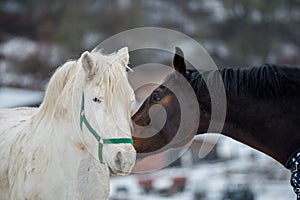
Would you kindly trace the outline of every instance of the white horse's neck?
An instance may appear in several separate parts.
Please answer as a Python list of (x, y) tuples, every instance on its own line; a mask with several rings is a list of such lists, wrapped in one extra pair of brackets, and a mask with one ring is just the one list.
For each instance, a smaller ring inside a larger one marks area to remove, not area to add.
[[(43, 177), (48, 183), (48, 185), (60, 186), (62, 192), (59, 199), (106, 199), (109, 191), (109, 171), (107, 166), (99, 163), (99, 161), (90, 151), (81, 139), (78, 130), (73, 124), (72, 120), (62, 119), (59, 122), (55, 123), (55, 127), (52, 127), (51, 131), (47, 133), (40, 128), (37, 130), (37, 134), (48, 134), (47, 137), (42, 137), (36, 141), (43, 145), (41, 148), (47, 148), (43, 151), (49, 152), (40, 155), (44, 157), (37, 157), (39, 160), (44, 172)], [(41, 188), (41, 191), (55, 191), (59, 193), (57, 189), (51, 188)], [(48, 141), (41, 141), (48, 138)], [(39, 165), (35, 168), (39, 169)]]
[[(33, 133), (38, 135), (32, 138), (36, 144), (41, 146), (41, 148), (46, 148), (47, 154), (42, 154), (48, 158), (37, 158), (44, 162), (41, 166), (46, 167), (46, 171), (50, 173), (48, 178), (50, 182), (53, 181), (53, 185), (57, 184), (56, 182), (69, 180), (71, 182), (62, 184), (69, 186), (65, 190), (70, 199), (90, 199), (85, 195), (93, 195), (91, 188), (96, 188), (89, 185), (85, 185), (86, 180), (80, 180), (89, 176), (91, 180), (102, 182), (106, 184), (109, 179), (109, 174), (107, 166), (101, 164), (96, 156), (91, 156), (97, 154), (97, 143), (91, 135), (84, 135), (80, 129), (80, 106), (81, 102), (82, 88), (79, 87), (80, 83), (76, 84), (78, 76), (74, 75), (78, 72), (70, 74), (70, 66), (64, 69), (65, 66), (61, 68), (56, 77), (52, 78), (46, 91), (45, 100), (41, 106), (33, 119), (34, 129)], [(51, 178), (51, 171), (56, 172), (61, 169), (61, 180)], [(88, 194), (78, 194), (78, 191), (86, 191), (91, 192)], [(97, 188), (93, 193), (100, 194)], [(64, 79), (64, 83), (59, 81)], [(62, 78), (63, 74), (67, 77)], [(92, 184), (91, 181), (86, 184)], [(104, 196), (108, 194), (105, 192)]]

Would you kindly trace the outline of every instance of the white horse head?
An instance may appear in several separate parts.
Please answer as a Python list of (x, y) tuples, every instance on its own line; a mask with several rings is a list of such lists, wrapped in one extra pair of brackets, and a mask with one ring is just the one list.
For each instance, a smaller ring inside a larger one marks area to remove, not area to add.
[[(90, 52), (84, 52), (81, 56), (77, 63), (81, 68), (80, 73), (84, 74), (83, 79), (79, 83), (83, 80), (82, 91), (84, 92), (82, 96), (84, 99), (84, 114), (90, 125), (101, 138), (99, 142), (105, 144), (100, 144), (99, 148), (96, 153), (103, 154), (103, 162), (107, 164), (112, 172), (116, 174), (126, 174), (130, 172), (135, 162), (136, 155), (132, 143), (128, 142), (131, 140), (131, 106), (135, 101), (134, 91), (132, 89), (128, 81), (126, 74), (126, 70), (129, 59), (128, 48), (122, 48), (115, 54), (104, 56), (98, 51)], [(88, 146), (94, 146), (95, 142), (95, 137), (84, 137)], [(82, 129), (84, 133), (82, 134), (91, 136), (93, 131), (89, 129), (89, 125), (85, 124), (85, 128)], [(102, 163), (101, 159), (102, 155), (98, 155), (100, 160)], [(114, 141), (120, 144), (113, 144)]]
[[(83, 147), (97, 158), (103, 156), (103, 162), (108, 165), (112, 173), (119, 174), (129, 174), (135, 162), (135, 158), (136, 154), (132, 144), (128, 143), (131, 138), (131, 105), (135, 103), (135, 98), (134, 93), (128, 81), (126, 70), (129, 59), (128, 48), (126, 47), (113, 54), (109, 55), (103, 55), (100, 51), (84, 52), (78, 60), (68, 62), (61, 67), (55, 72), (50, 81), (45, 96), (44, 101), (40, 108), (38, 119), (36, 121), (38, 125), (40, 120), (48, 122), (54, 119), (59, 121), (67, 119), (72, 122), (70, 129), (62, 121), (61, 123), (66, 131), (70, 132), (74, 131), (79, 133)], [(97, 140), (90, 129), (89, 131), (89, 126), (103, 139), (112, 139), (125, 138), (126, 142), (116, 142), (119, 144), (104, 144), (103, 147), (99, 147), (98, 142), (103, 142)], [(80, 122), (81, 117), (81, 105), (84, 97), (84, 116), (89, 125), (85, 124)], [(99, 149), (103, 152), (98, 153)]]

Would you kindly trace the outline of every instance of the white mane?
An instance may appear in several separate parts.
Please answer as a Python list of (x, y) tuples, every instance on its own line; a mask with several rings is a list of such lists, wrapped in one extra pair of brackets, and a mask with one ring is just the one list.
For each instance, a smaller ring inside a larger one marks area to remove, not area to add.
[[(36, 120), (35, 125), (38, 125), (42, 119), (50, 120), (54, 117), (53, 115), (58, 113), (54, 112), (58, 109), (56, 109), (59, 105), (63, 103), (63, 102), (58, 101), (59, 98), (62, 94), (65, 87), (71, 80), (75, 78), (74, 76), (78, 70), (76, 63), (76, 61), (69, 61), (62, 66), (57, 69), (51, 78), (48, 84), (42, 104), (40, 106), (36, 115)], [(70, 100), (67, 98), (60, 98), (65, 101)], [(73, 83), (74, 85), (74, 80)]]

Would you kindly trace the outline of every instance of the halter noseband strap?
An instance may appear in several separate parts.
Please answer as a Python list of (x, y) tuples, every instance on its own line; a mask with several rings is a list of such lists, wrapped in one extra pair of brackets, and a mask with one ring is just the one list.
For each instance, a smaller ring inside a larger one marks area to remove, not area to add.
[(98, 142), (98, 155), (99, 161), (103, 164), (104, 164), (103, 157), (103, 145), (106, 144), (123, 144), (121, 143), (128, 144), (133, 144), (133, 140), (130, 138), (117, 138), (105, 139), (101, 138), (97, 132), (93, 129), (87, 120), (85, 116), (84, 105), (84, 91), (82, 91), (81, 109), (80, 112), (80, 128), (82, 132), (82, 130), (83, 122), (89, 131), (96, 139)]

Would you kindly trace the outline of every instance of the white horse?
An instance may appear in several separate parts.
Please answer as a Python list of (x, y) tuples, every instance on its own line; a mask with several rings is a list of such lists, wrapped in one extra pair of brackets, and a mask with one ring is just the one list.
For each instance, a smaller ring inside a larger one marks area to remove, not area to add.
[(0, 109), (0, 200), (7, 200), (41, 199), (46, 200), (61, 199), (108, 199), (109, 187), (109, 171), (115, 174), (124, 175), (130, 173), (135, 161), (136, 154), (132, 145), (131, 132), (131, 105), (135, 100), (134, 92), (129, 84), (126, 74), (126, 69), (129, 59), (128, 48), (122, 48), (116, 53), (109, 55), (104, 55), (99, 51), (84, 52), (77, 61), (70, 61), (66, 63), (55, 72), (48, 85), (43, 102), (39, 108), (28, 108)]

